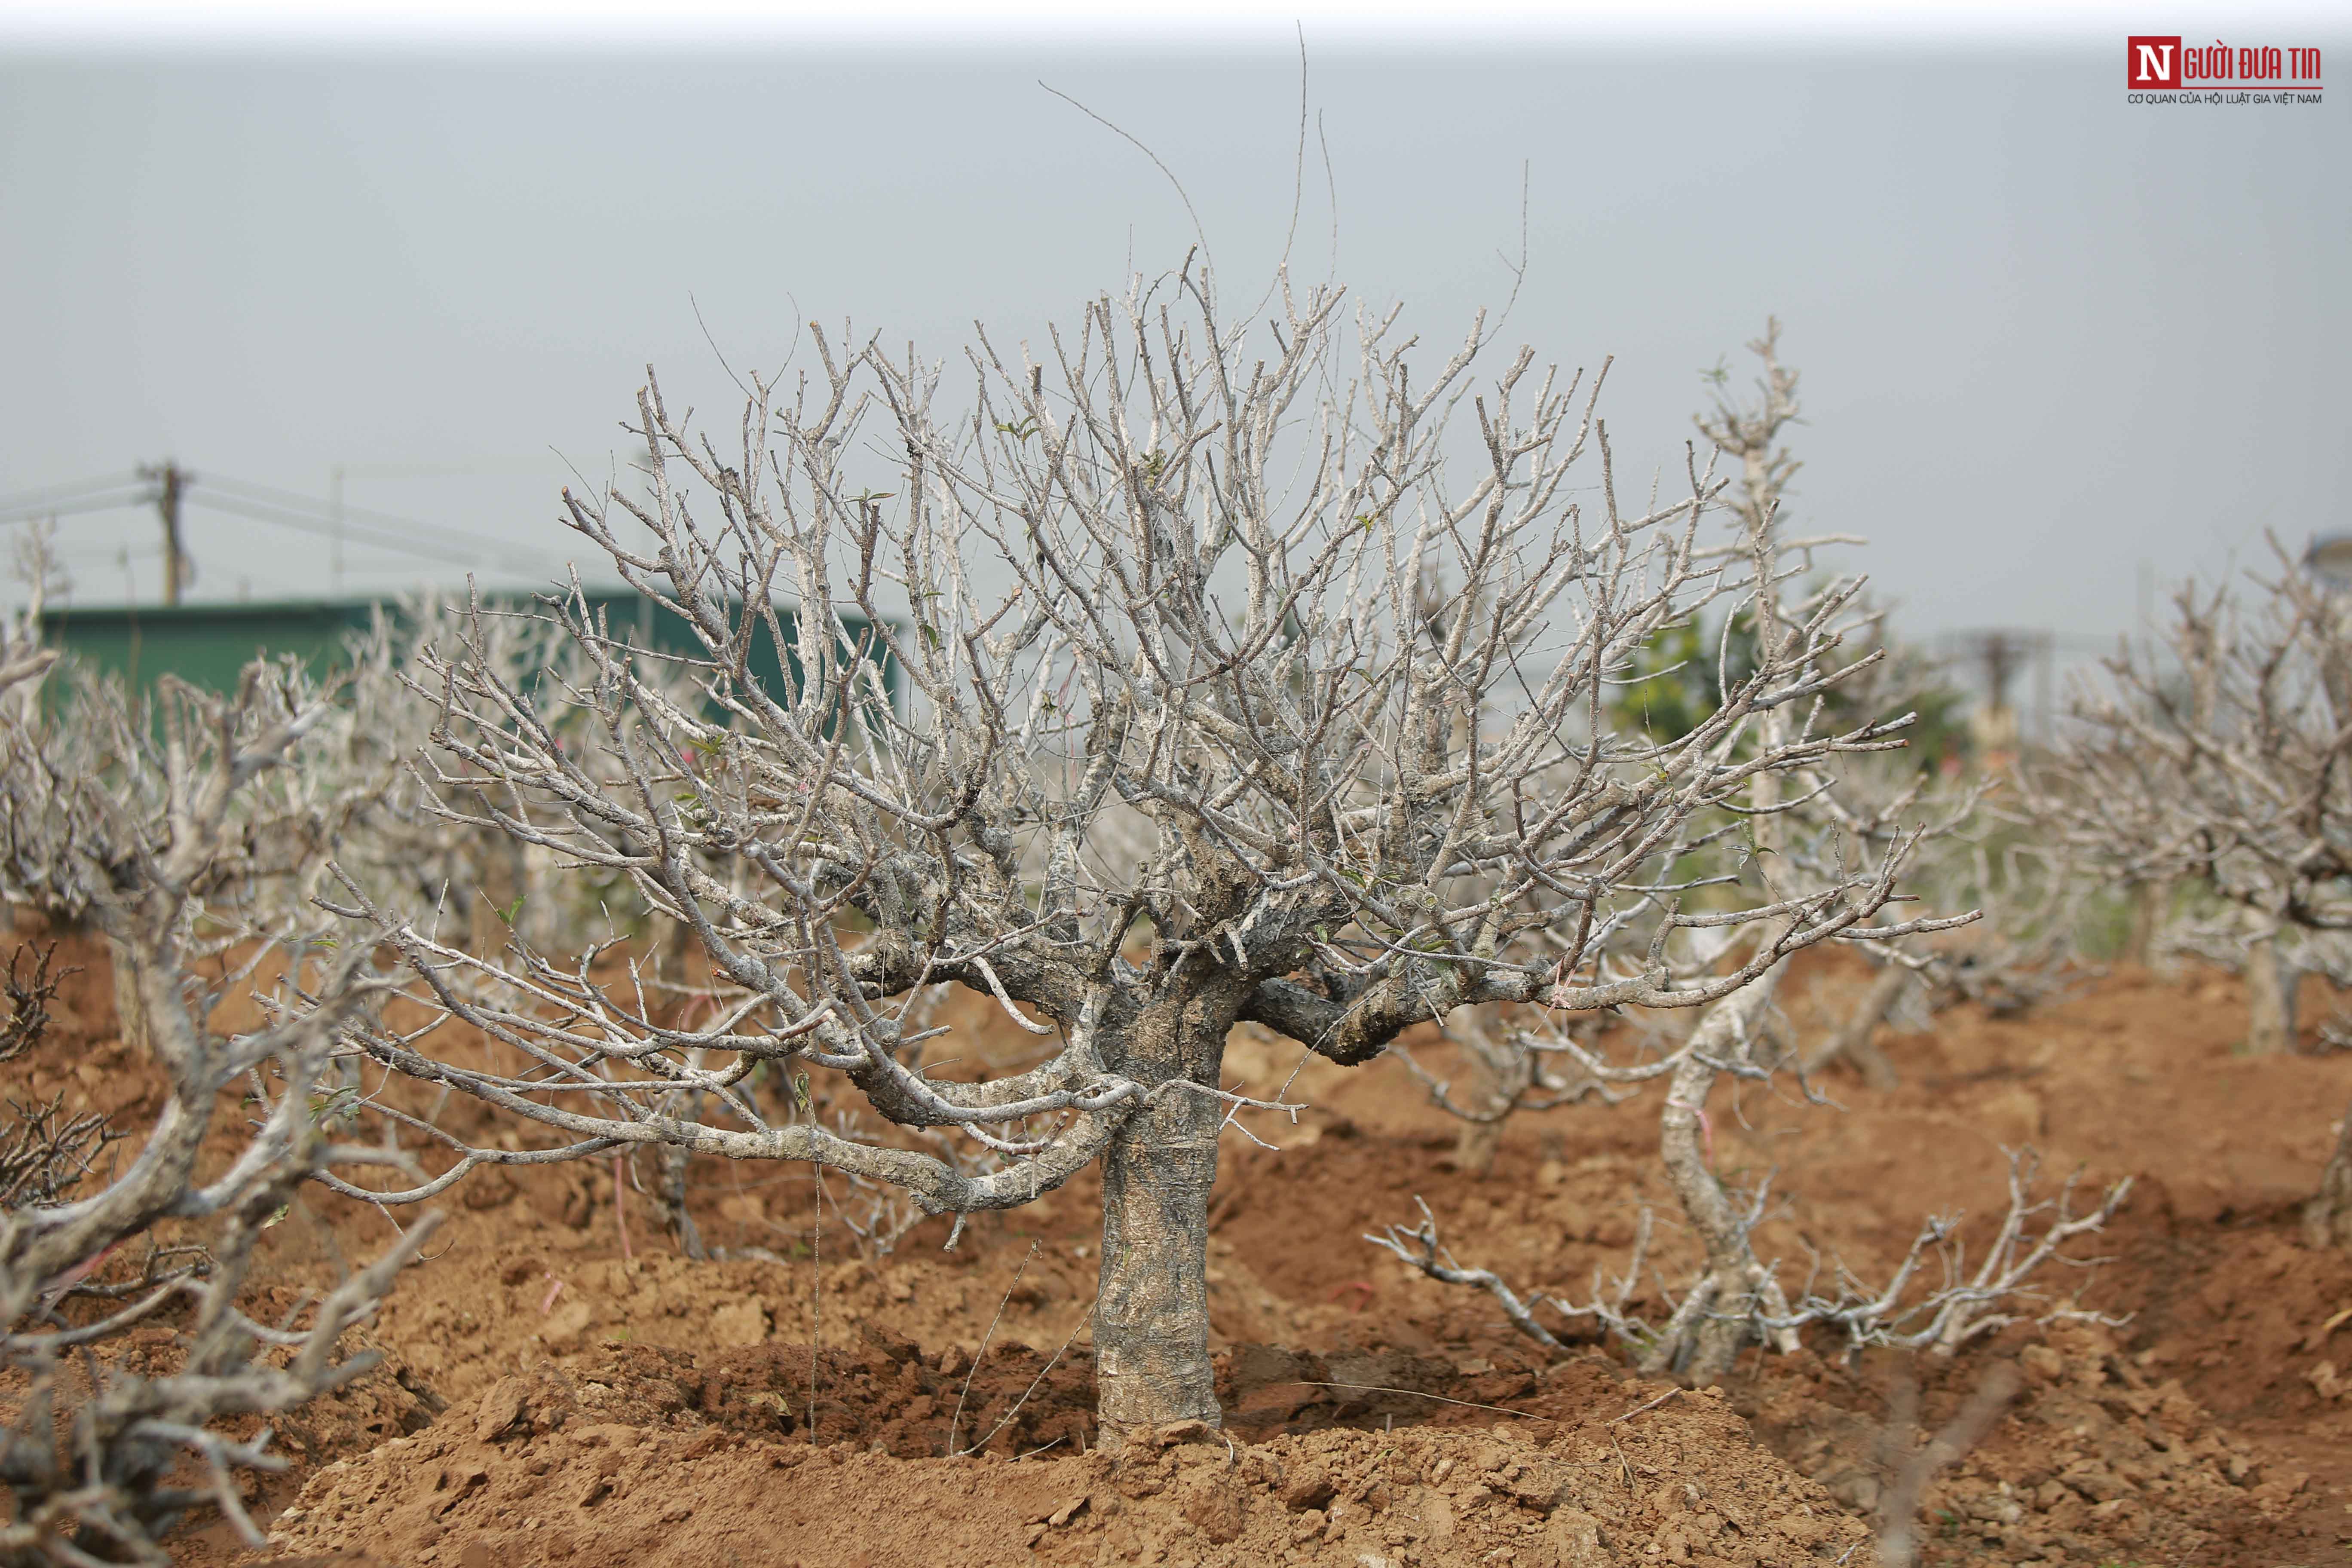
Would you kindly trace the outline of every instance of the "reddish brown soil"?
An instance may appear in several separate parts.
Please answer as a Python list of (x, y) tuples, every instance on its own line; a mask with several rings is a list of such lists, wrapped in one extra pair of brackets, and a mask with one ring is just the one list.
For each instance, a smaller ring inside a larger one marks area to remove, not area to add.
[[(1429, 1282), (1360, 1238), (1426, 1199), (1456, 1254), (1531, 1288), (1585, 1297), (1594, 1266), (1622, 1267), (1642, 1203), (1659, 1205), (1658, 1266), (1671, 1280), (1685, 1257), (1654, 1169), (1654, 1097), (1520, 1118), (1486, 1179), (1449, 1169), (1454, 1130), (1393, 1062), (1349, 1072), (1310, 1061), (1291, 1091), (1317, 1107), (1297, 1129), (1260, 1126), (1279, 1153), (1232, 1134), (1212, 1229), (1212, 1309), (1229, 1432), (1113, 1461), (1095, 1452), (1086, 1331), (1098, 1237), (1092, 1181), (969, 1228), (952, 1254), (938, 1220), (867, 1258), (830, 1205), (818, 1233), (807, 1171), (696, 1166), (694, 1211), (709, 1243), (775, 1258), (688, 1262), (632, 1190), (616, 1224), (611, 1165), (490, 1173), (451, 1195), (452, 1222), (363, 1336), (390, 1353), (384, 1371), (280, 1425), (293, 1472), (257, 1490), (288, 1562), (478, 1564), (1055, 1563), (1829, 1563), (1863, 1541), (1881, 1490), (1892, 1357), (1748, 1357), (1718, 1392), (1632, 1380), (1587, 1330), (1558, 1358), (1511, 1334), (1486, 1297)], [(1712, 1107), (1719, 1169), (1775, 1181), (1761, 1248), (1799, 1275), (1812, 1246), (1874, 1279), (1899, 1257), (1925, 1214), (1965, 1209), (1979, 1243), (2005, 1202), (2003, 1145), (2039, 1145), (2048, 1176), (2138, 1182), (2120, 1219), (2052, 1289), (2124, 1325), (2008, 1329), (1948, 1363), (1924, 1362), (1923, 1424), (1938, 1425), (2001, 1359), (2020, 1363), (2025, 1388), (1984, 1443), (1929, 1489), (1922, 1526), (1928, 1563), (2301, 1564), (2344, 1562), (2352, 1519), (2352, 1258), (2302, 1247), (2294, 1221), (2352, 1091), (2352, 1056), (2241, 1057), (2242, 994), (2226, 976), (2128, 973), (2087, 981), (2074, 997), (2016, 1018), (1949, 1012), (1928, 1036), (1883, 1037), (1906, 1082), (1880, 1094), (1841, 1074), (1823, 1084), (1843, 1110), (1751, 1088)], [(143, 1073), (114, 1040), (102, 955), (79, 948), (57, 1030), (23, 1085), (138, 1118)], [(381, 1213), (320, 1194), (272, 1231), (254, 1289), (283, 1308), (391, 1236)], [(1864, 982), (1834, 963), (1814, 963), (1791, 984), (1787, 1011), (1808, 1035)], [(1291, 1074), (1298, 1051), (1237, 1032), (1228, 1076), (1268, 1090)], [(968, 1008), (966, 1058), (1015, 1055), (1026, 1042)], [(184, 1532), (184, 1562), (246, 1561), (215, 1523)], [(168, 1333), (123, 1352), (167, 1364)]]

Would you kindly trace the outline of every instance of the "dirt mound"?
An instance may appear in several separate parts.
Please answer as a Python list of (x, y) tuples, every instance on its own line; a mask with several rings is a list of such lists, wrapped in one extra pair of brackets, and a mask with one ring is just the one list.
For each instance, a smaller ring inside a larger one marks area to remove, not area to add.
[(500, 1379), (471, 1408), (474, 1427), (482, 1437), (543, 1436), (595, 1425), (621, 1425), (667, 1432), (720, 1431), (740, 1437), (851, 1447), (910, 1458), (983, 1450), (1005, 1458), (1066, 1444), (1076, 1453), (1092, 1437), (1093, 1368), (1090, 1352), (1053, 1356), (1015, 1342), (994, 1345), (976, 1362), (957, 1348), (931, 1354), (887, 1329), (868, 1324), (858, 1351), (783, 1344), (740, 1347), (698, 1354), (682, 1348), (613, 1341), (567, 1365), (543, 1360), (530, 1373)]
[(2228, 1420), (2254, 1416), (2318, 1421), (2352, 1412), (2344, 1394), (2328, 1390), (2352, 1363), (2352, 1251), (2313, 1251), (2297, 1236), (2297, 1204), (2273, 1204), (2204, 1224), (2186, 1223), (2169, 1211), (2169, 1194), (2159, 1187), (2144, 1206), (2147, 1223), (2126, 1229), (2127, 1247), (2110, 1270), (2112, 1282), (2137, 1299), (2130, 1340), (2154, 1364), (2178, 1375), (2199, 1400)]
[[(711, 1425), (694, 1429), (684, 1408), (650, 1426), (595, 1420), (587, 1406), (530, 1413), (527, 1390), (502, 1385), (432, 1431), (322, 1469), (278, 1521), (273, 1542), (289, 1552), (323, 1552), (362, 1540), (378, 1558), (416, 1563), (564, 1563), (592, 1568), (639, 1563), (895, 1564), (1055, 1563), (1431, 1564), (1478, 1560), (1585, 1568), (1656, 1560), (1713, 1567), (1869, 1561), (1865, 1530), (1821, 1489), (1748, 1440), (1745, 1423), (1716, 1389), (1675, 1396), (1629, 1419), (1508, 1424), (1492, 1430), (1328, 1431), (1241, 1445), (1193, 1426), (1116, 1456), (898, 1459), (877, 1450), (765, 1440)], [(1631, 1386), (1628, 1411), (1668, 1390)]]

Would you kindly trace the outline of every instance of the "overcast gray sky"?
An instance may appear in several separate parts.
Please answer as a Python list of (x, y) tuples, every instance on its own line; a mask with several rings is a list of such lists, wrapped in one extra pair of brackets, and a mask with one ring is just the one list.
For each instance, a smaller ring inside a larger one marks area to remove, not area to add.
[[(101, 53), (0, 48), (0, 497), (173, 457), (196, 472), (323, 496), (339, 463), (352, 503), (425, 520), (551, 568), (572, 550), (553, 521), (564, 462), (607, 472), (646, 362), (708, 414), (735, 400), (695, 314), (734, 363), (773, 366), (809, 315), (952, 353), (976, 317), (1016, 339), (1140, 268), (1174, 265), (1191, 237), (1182, 206), (1139, 153), (1040, 88), (1042, 80), (1113, 118), (1166, 159), (1197, 205), (1231, 295), (1272, 264), (1290, 213), (1298, 63), (1276, 48), (788, 47), (703, 50)], [(1675, 44), (1319, 47), (1310, 28), (1311, 96), (1331, 158), (1340, 278), (1445, 342), (1507, 291), (1528, 179), (1528, 278), (1507, 334), (1568, 365), (1618, 356), (1605, 408), (1623, 462), (1675, 461), (1710, 367), (1779, 314), (1807, 398), (1798, 502), (1811, 523), (1870, 535), (1869, 568), (1916, 632), (2003, 623), (2109, 635), (2135, 622), (2142, 562), (2162, 578), (2249, 558), (2266, 526), (2294, 541), (2351, 526), (2352, 81), (2317, 106), (2129, 106), (2112, 43)], [(329, 585), (319, 541), (249, 520), (191, 511), (200, 596), (310, 595)], [(72, 517), (64, 538), (81, 603), (156, 595), (152, 513)], [(463, 567), (353, 546), (352, 589), (462, 576)], [(1332, 216), (1313, 168), (1301, 259), (1320, 270)], [(2341, 35), (2246, 41), (2324, 46), (2351, 62)]]

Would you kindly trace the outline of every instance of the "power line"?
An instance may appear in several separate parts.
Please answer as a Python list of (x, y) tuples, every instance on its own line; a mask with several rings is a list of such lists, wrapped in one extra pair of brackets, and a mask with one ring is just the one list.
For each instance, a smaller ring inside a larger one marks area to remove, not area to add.
[(544, 557), (507, 549), (485, 551), (479, 536), (374, 509), (338, 506), (335, 502), (249, 481), (212, 477), (200, 479), (175, 469), (178, 484), (161, 483), (163, 469), (151, 479), (139, 473), (100, 477), (0, 497), (0, 526), (100, 511), (147, 508), (170, 500), (331, 539), (339, 539), (450, 564), (489, 567), (523, 574), (538, 574), (549, 564)]
[(56, 558), (62, 563), (81, 562), (94, 562), (113, 563), (124, 558), (142, 560), (160, 556), (162, 552), (160, 546), (107, 548), (100, 546), (88, 549), (58, 549), (53, 552)]
[(0, 526), (98, 511), (142, 508), (153, 504), (157, 494), (153, 485), (140, 483), (131, 488), (69, 499), (21, 500), (15, 498), (0, 503)]
[(94, 489), (112, 489), (137, 485), (142, 482), (137, 472), (127, 472), (35, 489), (0, 500), (0, 510), (13, 510), (20, 506), (31, 507), (52, 501), (61, 501)]
[[(333, 522), (339, 512), (335, 502), (248, 481), (215, 479), (205, 481), (206, 485), (266, 504), (313, 513), (321, 521)], [(437, 526), (409, 518), (363, 508), (346, 505), (340, 507), (340, 516), (438, 539), (454, 547), (478, 552), (482, 542), (478, 534)]]
[[(221, 493), (215, 485), (194, 487), (186, 497), (191, 503), (211, 510), (248, 518), (324, 538), (339, 537), (334, 522), (273, 504)], [(457, 565), (478, 566), (489, 563), (480, 553), (384, 532), (373, 527), (353, 527), (348, 524), (340, 531), (353, 542)], [(528, 572), (539, 570), (544, 563), (538, 562), (518, 566), (516, 556), (496, 563), (509, 570)]]

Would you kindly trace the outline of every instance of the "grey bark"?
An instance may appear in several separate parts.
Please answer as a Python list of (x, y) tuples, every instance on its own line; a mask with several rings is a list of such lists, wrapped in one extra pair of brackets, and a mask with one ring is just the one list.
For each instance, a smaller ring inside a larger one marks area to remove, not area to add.
[[(1785, 1298), (1750, 1246), (1751, 1215), (1740, 1214), (1714, 1172), (1705, 1105), (1723, 1066), (1744, 1065), (1762, 1032), (1788, 965), (1784, 959), (1709, 1007), (1693, 1035), (1693, 1048), (1674, 1073), (1660, 1121), (1661, 1154), (1671, 1184), (1706, 1252), (1706, 1268), (1643, 1361), (1645, 1372), (1674, 1370), (1703, 1380), (1726, 1374), (1753, 1334), (1757, 1305), (1779, 1317), (1789, 1316)], [(1744, 416), (1719, 402), (1713, 423), (1701, 419), (1700, 427), (1722, 450), (1742, 459), (1744, 499), (1735, 503), (1745, 529), (1744, 547), (1754, 562), (1753, 637), (1759, 665), (1777, 661), (1790, 635), (1777, 591), (1775, 525), (1782, 489), (1795, 462), (1775, 446), (1778, 428), (1797, 414), (1794, 378), (1779, 366), (1769, 333), (1757, 347), (1767, 365), (1767, 398), (1761, 410)], [(1763, 772), (1750, 784), (1751, 872), (1770, 891), (1769, 865), (1785, 858), (1787, 837), (1780, 776)], [(1760, 715), (1765, 745), (1778, 745), (1786, 734), (1786, 714), (1774, 710)], [(1772, 1336), (1783, 1352), (1796, 1348), (1794, 1331), (1780, 1330)]]
[(2249, 1014), (2246, 1050), (2254, 1055), (2286, 1054), (2295, 1049), (2297, 972), (2280, 952), (2276, 928), (2266, 921), (2248, 942), (2244, 972)]
[(2171, 885), (2164, 880), (2146, 879), (2132, 883), (2130, 894), (2131, 921), (2122, 958), (2127, 963), (2144, 966), (2149, 963), (2156, 941), (2170, 901)]
[(1171, 1423), (1196, 1419), (1214, 1427), (1222, 1423), (1207, 1346), (1206, 1252), (1208, 1203), (1216, 1171), (1217, 1101), (1174, 1096), (1129, 1122), (1103, 1155), (1102, 1263), (1094, 1335), (1102, 1446), (1114, 1450), (1129, 1436)]
[(111, 973), (113, 994), (121, 1038), (132, 1051), (144, 1055), (150, 1051), (146, 1005), (138, 982), (136, 962), (125, 942), (110, 935), (106, 942)]
[(1456, 1169), (1464, 1174), (1481, 1178), (1491, 1174), (1501, 1146), (1503, 1121), (1498, 1121), (1465, 1122), (1458, 1133), (1453, 1159)]
[(2304, 1221), (2306, 1238), (2315, 1247), (2352, 1247), (2352, 1107), (2347, 1107), (2335, 1152), (2324, 1171), (2319, 1190), (2305, 1207)]
[[(1661, 1153), (1670, 1182), (1706, 1252), (1705, 1268), (1640, 1364), (1644, 1373), (1676, 1373), (1705, 1381), (1728, 1373), (1740, 1352), (1753, 1338), (1756, 1309), (1783, 1320), (1790, 1315), (1785, 1294), (1755, 1255), (1750, 1243), (1750, 1216), (1741, 1213), (1712, 1169), (1711, 1143), (1702, 1121), (1706, 1100), (1721, 1071), (1708, 1063), (1732, 1061), (1745, 1055), (1759, 1036), (1786, 963), (1710, 1008), (1699, 1026), (1694, 1048), (1675, 1070), (1661, 1117)], [(1770, 1339), (1785, 1353), (1797, 1348), (1793, 1330), (1778, 1330)]]
[(1106, 1449), (1170, 1424), (1196, 1419), (1213, 1428), (1222, 1423), (1207, 1343), (1206, 1222), (1225, 1106), (1211, 1096), (1166, 1086), (1174, 1079), (1215, 1088), (1226, 1036), (1240, 1001), (1233, 986), (1213, 984), (1163, 999), (1148, 1010), (1104, 1054), (1114, 1069), (1152, 1087), (1155, 1098), (1115, 1132), (1103, 1154), (1102, 1258), (1094, 1331), (1098, 1419)]
[[(692, 1156), (687, 1149), (677, 1145), (662, 1145), (654, 1154), (658, 1177), (651, 1205), (661, 1226), (672, 1234), (686, 1258), (699, 1260), (708, 1258), (708, 1251), (689, 1207), (689, 1181)], [(698, 1120), (704, 1111), (704, 1091), (694, 1090), (686, 1097), (686, 1114), (689, 1120)]]

